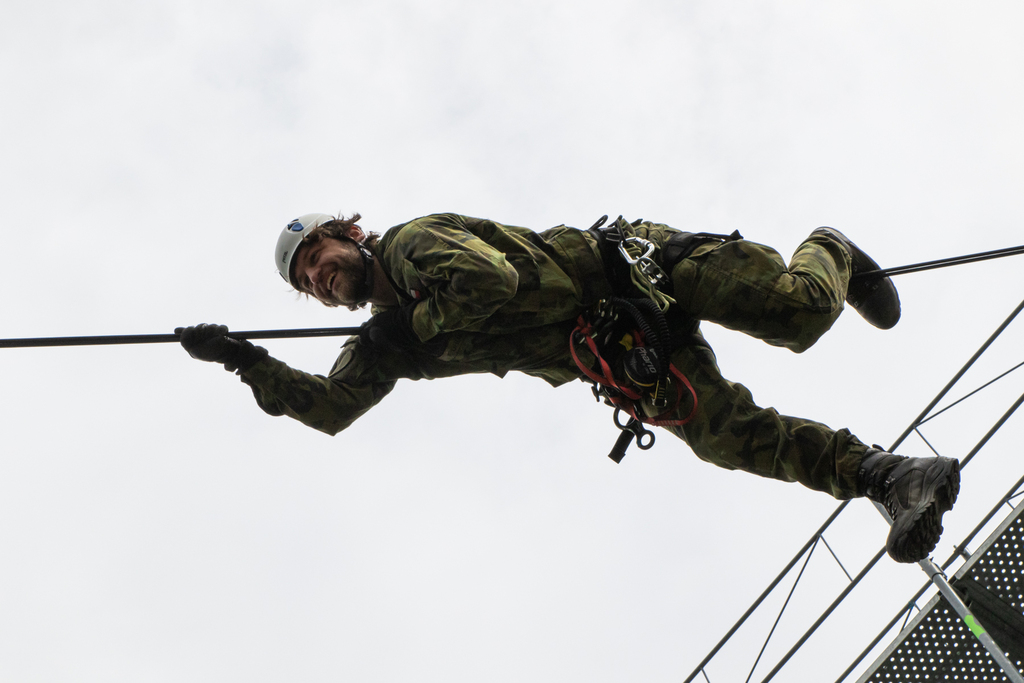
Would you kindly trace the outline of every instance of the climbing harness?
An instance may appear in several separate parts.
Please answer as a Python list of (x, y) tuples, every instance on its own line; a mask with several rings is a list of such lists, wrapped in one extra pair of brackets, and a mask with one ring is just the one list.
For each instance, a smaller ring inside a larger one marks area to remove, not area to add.
[[(653, 257), (659, 246), (635, 234), (642, 221), (627, 222), (620, 215), (609, 227), (603, 227), (608, 217), (603, 215), (589, 230), (595, 237), (604, 262), (606, 275), (615, 292), (637, 291), (643, 298), (613, 297), (601, 301), (590, 311), (580, 316), (570, 340), (570, 352), (581, 372), (592, 383), (595, 396), (615, 408), (614, 421), (621, 433), (609, 457), (619, 463), (635, 437), (639, 448), (646, 450), (653, 445), (655, 435), (641, 425), (674, 426), (686, 424), (697, 411), (697, 397), (688, 379), (671, 364), (669, 355), (674, 346), (691, 342), (679, 339), (672, 340), (667, 327), (662, 328), (665, 314), (680, 314), (675, 301), (665, 290), (671, 285), (666, 271), (708, 242), (720, 243), (742, 239), (738, 231), (727, 234), (677, 232), (662, 245), (658, 262)], [(860, 273), (853, 278), (877, 278), (981, 261), (1024, 253), (1024, 246), (1009, 248)], [(684, 386), (692, 397), (693, 405), (686, 418), (668, 419), (684, 397)], [(590, 368), (580, 359), (577, 348), (586, 346), (596, 360)], [(696, 333), (696, 320), (690, 335), (696, 343), (704, 343)], [(623, 321), (632, 321), (634, 328), (624, 330)], [(620, 413), (628, 415), (627, 423), (620, 422)], [(647, 319), (646, 327), (639, 323)]]
[[(672, 337), (664, 313), (675, 300), (661, 290), (670, 283), (667, 274), (652, 258), (657, 246), (634, 232), (640, 221), (630, 224), (620, 216), (608, 228), (602, 228), (608, 217), (603, 215), (589, 230), (597, 239), (609, 281), (618, 292), (634, 289), (642, 296), (637, 298), (615, 296), (599, 301), (594, 307), (580, 315), (570, 338), (570, 352), (578, 368), (591, 383), (595, 399), (614, 407), (613, 422), (621, 432), (608, 457), (619, 463), (635, 437), (639, 449), (646, 450), (653, 446), (656, 437), (642, 424), (665, 425), (685, 424), (696, 412), (696, 394), (686, 377), (671, 364)], [(682, 400), (685, 387), (693, 399), (691, 414), (682, 420), (669, 418)], [(581, 358), (578, 350), (584, 346), (595, 359), (590, 367)], [(628, 417), (624, 423), (619, 419), (624, 412)]]
[[(590, 382), (596, 399), (614, 407), (613, 422), (621, 432), (608, 457), (619, 463), (634, 439), (641, 450), (652, 448), (655, 435), (642, 425), (682, 426), (696, 416), (698, 400), (696, 393), (686, 376), (671, 363), (671, 352), (683, 344), (707, 345), (698, 331), (698, 322), (685, 316), (667, 291), (671, 285), (666, 271), (706, 242), (725, 242), (742, 238), (738, 231), (728, 235), (704, 233), (676, 233), (663, 245), (660, 264), (653, 258), (658, 246), (635, 232), (643, 221), (626, 222), (621, 215), (605, 229), (606, 216), (602, 216), (589, 230), (597, 239), (609, 281), (618, 295), (602, 300), (579, 317), (570, 340), (570, 352), (578, 368)], [(580, 358), (580, 348), (586, 348), (595, 359), (590, 366)], [(691, 404), (686, 417), (677, 417), (684, 400)]]

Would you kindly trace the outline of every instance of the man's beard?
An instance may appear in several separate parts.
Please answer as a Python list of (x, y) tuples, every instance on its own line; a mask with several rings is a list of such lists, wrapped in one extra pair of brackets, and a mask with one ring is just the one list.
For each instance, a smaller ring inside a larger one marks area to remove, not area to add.
[(372, 297), (374, 287), (373, 270), (374, 256), (367, 248), (360, 244), (356, 243), (357, 250), (360, 257), (358, 265), (354, 263), (345, 263), (337, 277), (343, 277), (345, 282), (353, 283), (352, 289), (347, 298), (354, 303), (343, 304), (350, 310), (356, 311), (364, 307), (368, 300)]

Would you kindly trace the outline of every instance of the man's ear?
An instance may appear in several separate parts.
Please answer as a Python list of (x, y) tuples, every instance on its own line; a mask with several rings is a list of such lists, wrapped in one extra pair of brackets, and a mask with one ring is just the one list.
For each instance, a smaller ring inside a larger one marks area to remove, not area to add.
[(365, 235), (361, 228), (357, 225), (352, 225), (347, 227), (347, 236), (356, 241), (357, 242), (362, 242), (365, 237)]

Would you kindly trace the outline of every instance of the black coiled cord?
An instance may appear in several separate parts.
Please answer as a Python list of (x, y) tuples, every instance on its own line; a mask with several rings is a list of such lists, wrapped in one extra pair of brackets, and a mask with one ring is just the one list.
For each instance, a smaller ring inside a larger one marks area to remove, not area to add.
[[(613, 297), (610, 301), (627, 312), (638, 327), (648, 345), (656, 350), (659, 363), (659, 380), (662, 385), (668, 379), (669, 371), (669, 355), (671, 348), (671, 332), (666, 317), (656, 303), (649, 299)], [(652, 323), (658, 328), (653, 328)]]

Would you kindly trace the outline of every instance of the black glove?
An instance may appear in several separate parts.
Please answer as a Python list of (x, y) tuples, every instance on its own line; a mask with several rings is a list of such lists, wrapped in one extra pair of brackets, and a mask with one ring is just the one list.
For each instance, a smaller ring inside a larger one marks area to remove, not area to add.
[(174, 330), (179, 336), (181, 345), (193, 358), (204, 361), (222, 363), (229, 372), (247, 370), (260, 360), (269, 355), (268, 351), (245, 340), (237, 339), (227, 336), (228, 328), (223, 325), (202, 324)]
[(413, 307), (408, 305), (403, 307), (381, 311), (375, 315), (362, 326), (359, 333), (360, 340), (365, 343), (399, 349), (408, 349), (420, 343), (412, 328), (411, 320)]
[(362, 343), (390, 349), (406, 351), (421, 350), (435, 357), (442, 354), (447, 344), (447, 335), (439, 334), (425, 342), (420, 341), (412, 328), (412, 314), (416, 303), (398, 308), (381, 311), (375, 315), (360, 328), (359, 336)]

